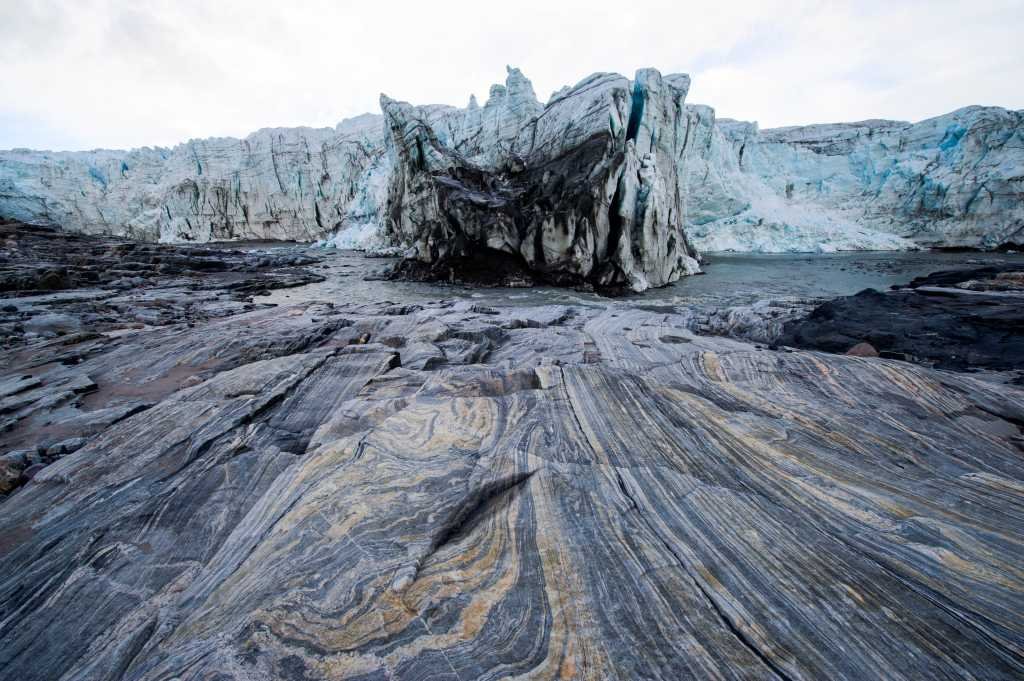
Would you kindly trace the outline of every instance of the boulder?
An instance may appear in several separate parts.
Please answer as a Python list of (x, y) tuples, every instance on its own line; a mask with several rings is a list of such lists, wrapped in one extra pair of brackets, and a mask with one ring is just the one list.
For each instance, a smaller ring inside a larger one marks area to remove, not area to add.
[(878, 351), (870, 343), (864, 342), (860, 342), (849, 349), (846, 354), (850, 356), (863, 357), (878, 357), (879, 355)]
[(38, 463), (28, 466), (22, 473), (22, 475), (25, 480), (33, 480), (40, 472), (46, 468), (47, 464), (43, 463)]
[(0, 494), (8, 494), (19, 486), (23, 471), (30, 465), (29, 452), (24, 450), (10, 452), (0, 457)]

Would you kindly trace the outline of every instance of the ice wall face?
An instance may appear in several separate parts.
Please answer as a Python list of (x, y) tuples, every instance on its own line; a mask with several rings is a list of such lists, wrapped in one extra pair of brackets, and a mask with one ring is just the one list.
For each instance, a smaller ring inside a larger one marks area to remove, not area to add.
[(876, 120), (845, 124), (818, 125), (759, 131), (756, 125), (715, 119), (709, 107), (687, 107), (696, 134), (690, 145), (687, 167), (690, 190), (690, 233), (701, 250), (797, 251), (901, 248), (919, 246), (966, 246), (987, 248), (1024, 242), (1024, 113), (992, 107), (971, 107), (915, 124)]
[(595, 74), (540, 107), (524, 77), (510, 69), (506, 92), (492, 89), (496, 123), (480, 122), (478, 109), (466, 109), (461, 125), (450, 126), (442, 135), (418, 108), (383, 97), (381, 103), (390, 132), (393, 166), (386, 211), (386, 234), (392, 242), (409, 246), (407, 266), (425, 278), (442, 278), (488, 262), (492, 268), (516, 268), (547, 281), (562, 284), (588, 283), (600, 287), (622, 287), (637, 291), (664, 285), (700, 268), (683, 229), (685, 181), (682, 169), (687, 121), (683, 104), (690, 80), (684, 75), (663, 77), (654, 69), (643, 69), (633, 82), (618, 74)]
[(264, 129), (244, 139), (218, 138), (191, 141), (171, 149), (147, 148), (132, 151), (46, 152), (19, 150), (0, 152), (0, 215), (34, 223), (55, 224), (71, 231), (123, 235), (151, 241), (208, 241), (238, 239), (287, 239), (313, 241), (347, 226), (379, 223), (379, 199), (374, 192), (386, 172), (380, 116), (366, 115), (343, 122), (335, 129)]
[[(651, 226), (684, 219), (685, 234), (698, 250), (781, 251), (889, 250), (931, 246), (993, 247), (1024, 243), (1024, 113), (993, 107), (970, 107), (915, 124), (881, 120), (761, 130), (754, 124), (716, 118), (711, 107), (687, 105), (679, 116), (658, 104), (668, 89), (687, 90), (681, 77), (636, 76), (646, 95), (635, 103), (632, 81), (613, 74), (595, 74), (558, 92), (543, 106), (520, 70), (509, 67), (505, 84), (494, 85), (482, 107), (473, 97), (467, 108), (438, 105), (409, 107), (407, 118), (421, 121), (454, 164), (499, 174), (515, 168), (524, 182), (525, 160), (536, 168), (563, 153), (582, 154), (585, 139), (594, 134), (617, 150), (607, 160), (600, 148), (579, 162), (593, 162), (612, 192), (582, 193), (569, 204), (570, 214), (530, 233), (543, 235), (531, 263), (563, 268), (570, 259), (579, 275), (594, 276), (595, 259), (607, 264), (605, 248), (579, 236), (589, 231), (600, 242), (609, 218), (630, 230), (629, 239), (644, 234), (639, 265), (629, 263), (632, 248), (620, 252), (620, 272), (611, 278), (635, 278), (633, 286), (672, 278), (646, 257), (668, 263), (668, 243), (653, 246)], [(244, 139), (218, 138), (194, 141), (169, 149), (75, 152), (0, 151), (0, 216), (69, 229), (172, 242), (236, 239), (325, 240), (342, 247), (408, 248), (403, 230), (388, 223), (386, 205), (397, 176), (409, 170), (397, 167), (393, 131), (381, 115), (366, 114), (329, 129), (264, 129)], [(655, 113), (639, 117), (636, 130), (628, 131), (630, 114), (654, 102)], [(618, 193), (619, 209), (603, 215), (600, 206), (612, 204), (623, 176), (634, 177)], [(675, 252), (686, 255), (690, 249), (676, 237)], [(555, 223), (566, 232), (556, 239)]]

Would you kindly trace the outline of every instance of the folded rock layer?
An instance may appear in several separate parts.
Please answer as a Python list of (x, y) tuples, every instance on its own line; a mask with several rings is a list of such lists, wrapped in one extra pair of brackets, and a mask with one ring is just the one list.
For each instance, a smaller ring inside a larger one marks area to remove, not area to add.
[[(148, 410), (117, 422), (41, 472), (0, 505), (0, 678), (6, 681), (222, 679), (831, 679), (1019, 679), (1024, 671), (1024, 575), (1021, 570), (1024, 393), (1011, 387), (885, 359), (760, 351), (746, 343), (691, 334), (682, 315), (621, 306), (499, 309), (451, 302), (420, 305), (305, 306), (254, 311), (195, 327), (154, 328), (82, 353), (81, 371), (92, 371), (133, 350), (134, 365), (120, 380), (163, 382), (183, 365), (208, 379), (159, 398)], [(7, 372), (20, 377), (27, 366), (82, 347), (74, 344), (24, 353)], [(221, 347), (216, 368), (190, 350)], [(266, 344), (276, 330), (295, 342)]]
[[(768, 349), (737, 340), (698, 334), (694, 307), (578, 297), (579, 304), (505, 306), (505, 293), (439, 302), (436, 288), (373, 282), (362, 293), (348, 282), (369, 267), (366, 259), (329, 251), (314, 260), (286, 247), (267, 252), (141, 244), (0, 224), (0, 241), (19, 265), (0, 268), (14, 291), (0, 305), (6, 351), (0, 369), (0, 681), (461, 680), (519, 678), (599, 681), (645, 679), (936, 679), (1019, 680), (1024, 674), (1024, 391), (988, 375), (960, 374), (887, 359)], [(914, 285), (1001, 288), (1018, 279), (990, 270), (932, 276)], [(317, 271), (336, 279), (340, 289), (289, 289), (296, 304), (274, 305), (254, 292), (310, 279)], [(61, 268), (64, 290), (25, 291), (41, 268)]]

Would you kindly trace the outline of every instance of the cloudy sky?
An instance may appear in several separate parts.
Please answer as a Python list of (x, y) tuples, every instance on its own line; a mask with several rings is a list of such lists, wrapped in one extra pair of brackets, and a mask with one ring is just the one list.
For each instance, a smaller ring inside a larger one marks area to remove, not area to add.
[(711, 104), (723, 116), (759, 121), (763, 127), (872, 118), (918, 120), (974, 103), (1024, 109), (1024, 0), (860, 0), (856, 2), (748, 0), (605, 3), (556, 0), (465, 1), (235, 1), (0, 0), (0, 148), (80, 149), (174, 144), (197, 136), (242, 135), (267, 126), (326, 126), (365, 111), (376, 111), (379, 92), (417, 103), (465, 104), (471, 92), (483, 101), (491, 82), (503, 81), (505, 64), (517, 65), (532, 79), (539, 98), (594, 71), (633, 72), (644, 65), (693, 75), (690, 102)]

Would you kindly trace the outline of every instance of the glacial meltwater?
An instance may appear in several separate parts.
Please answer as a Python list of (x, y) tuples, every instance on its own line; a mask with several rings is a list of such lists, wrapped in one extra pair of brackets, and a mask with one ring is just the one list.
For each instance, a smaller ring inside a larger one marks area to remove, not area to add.
[[(712, 253), (704, 256), (704, 274), (688, 277), (662, 288), (615, 300), (649, 304), (730, 306), (749, 304), (758, 300), (782, 298), (827, 298), (852, 294), (867, 288), (882, 290), (940, 270), (973, 268), (1006, 263), (1020, 263), (1024, 268), (1024, 254), (1012, 253), (919, 251), (915, 252), (850, 252), (831, 254), (750, 254)], [(295, 288), (274, 290), (257, 301), (282, 305), (313, 300), (337, 303), (421, 302), (446, 298), (470, 299), (487, 305), (606, 304), (610, 299), (596, 294), (544, 286), (522, 289), (490, 288), (380, 280), (373, 277), (392, 267), (394, 259), (370, 258), (356, 252), (327, 250), (319, 253), (327, 255), (321, 271), (326, 281)]]

